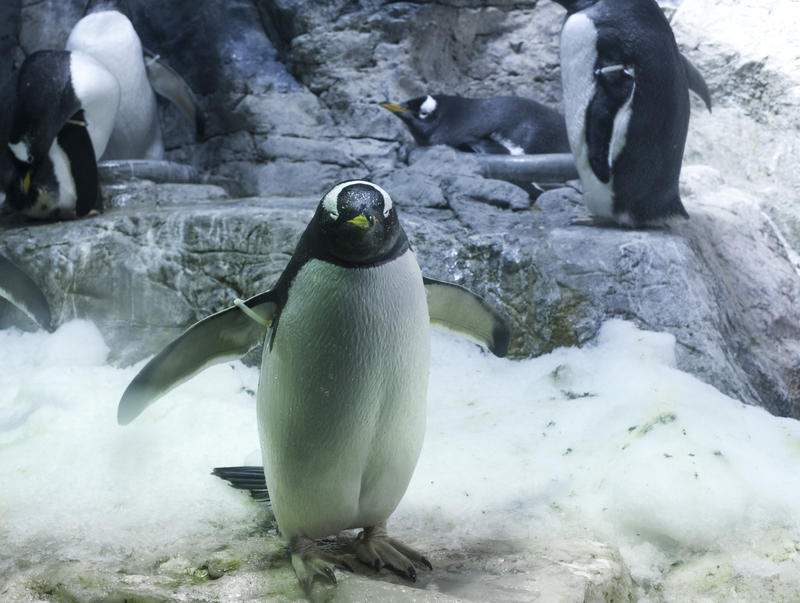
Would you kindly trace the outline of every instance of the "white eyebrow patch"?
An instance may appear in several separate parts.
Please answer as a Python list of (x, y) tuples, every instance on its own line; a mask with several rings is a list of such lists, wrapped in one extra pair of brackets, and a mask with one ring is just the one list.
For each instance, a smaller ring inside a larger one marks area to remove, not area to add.
[(435, 111), (437, 107), (437, 102), (432, 96), (428, 95), (425, 100), (420, 107), (420, 114), (429, 114)]
[(16, 158), (20, 161), (24, 163), (32, 163), (32, 158), (31, 158), (28, 146), (24, 141), (21, 141), (17, 143), (8, 143), (9, 148)]
[(334, 220), (338, 219), (339, 214), (338, 209), (338, 196), (344, 189), (352, 185), (359, 184), (363, 184), (371, 187), (380, 192), (383, 198), (383, 217), (388, 217), (393, 205), (392, 199), (386, 191), (379, 186), (369, 181), (358, 180), (354, 180), (341, 183), (337, 185), (327, 193), (323, 199), (322, 204), (323, 208), (327, 211), (330, 217)]

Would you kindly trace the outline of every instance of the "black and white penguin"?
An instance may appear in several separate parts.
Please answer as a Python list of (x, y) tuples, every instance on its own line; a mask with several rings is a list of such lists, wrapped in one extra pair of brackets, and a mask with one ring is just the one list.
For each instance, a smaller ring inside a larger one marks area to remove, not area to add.
[(4, 298), (47, 331), (51, 330), (51, 312), (46, 298), (41, 290), (29, 276), (15, 264), (0, 254), (0, 298)]
[(154, 90), (176, 104), (187, 116), (195, 127), (201, 114), (195, 98), (187, 84), (173, 71), (165, 66), (151, 54), (146, 55), (140, 40), (129, 18), (119, 10), (109, 10), (106, 5), (102, 4), (82, 18), (73, 28), (66, 43), (66, 50), (82, 52), (93, 57), (105, 67), (118, 81), (121, 93), (118, 111), (110, 137), (101, 159), (162, 159), (164, 154), (164, 149), (156, 99)]
[(11, 206), (30, 218), (79, 218), (102, 207), (97, 187), (97, 161), (108, 159), (162, 159), (164, 150), (154, 90), (164, 95), (186, 113), (198, 133), (202, 115), (193, 93), (180, 77), (155, 57), (145, 57), (140, 40), (128, 18), (121, 12), (104, 7), (81, 18), (70, 33), (65, 51), (41, 51), (31, 54), (22, 65), (18, 79), (16, 106), (9, 139), (9, 148), (15, 170), (11, 182), (6, 183), (7, 198)]
[(96, 160), (104, 151), (114, 125), (120, 98), (120, 88), (117, 80), (108, 70), (91, 56), (79, 52), (57, 51), (38, 51), (28, 56), (21, 67), (18, 77), (15, 108), (8, 143), (13, 169), (12, 181), (6, 184), (7, 201), (13, 208), (30, 217), (43, 219), (80, 217), (100, 207), (97, 179)]
[(478, 99), (446, 95), (426, 95), (397, 104), (386, 102), (380, 105), (402, 120), (418, 144), (424, 146), (444, 144), (466, 152), (519, 155), (569, 152), (569, 147), (564, 118), (554, 109), (531, 99), (509, 96)]
[(655, 0), (554, 0), (568, 9), (561, 33), (561, 68), (566, 120), (570, 143), (583, 188), (585, 203), (596, 218), (634, 227), (665, 224), (673, 218), (689, 218), (680, 198), (678, 184), (690, 113), (689, 88), (701, 95), (710, 110), (710, 98), (703, 77), (679, 51), (668, 22)]
[(302, 585), (308, 587), (316, 574), (335, 581), (331, 565), (342, 565), (337, 559), (320, 552), (313, 540), (353, 528), (364, 528), (355, 545), (358, 558), (377, 568), (386, 565), (414, 580), (417, 565), (431, 566), (422, 555), (386, 535), (385, 524), (406, 490), (423, 441), (430, 346), (429, 325), (432, 321), (473, 337), (500, 356), (506, 353), (510, 335), (504, 319), (479, 298), (461, 287), (423, 278), (388, 192), (367, 181), (350, 181), (336, 185), (322, 198), (288, 265), (272, 289), (199, 322), (150, 361), (126, 388), (118, 408), (118, 422), (126, 425), (162, 394), (212, 363), (244, 354), (255, 344), (265, 342), (257, 400), (258, 425), (269, 496), (281, 534), (290, 541), (292, 564)]

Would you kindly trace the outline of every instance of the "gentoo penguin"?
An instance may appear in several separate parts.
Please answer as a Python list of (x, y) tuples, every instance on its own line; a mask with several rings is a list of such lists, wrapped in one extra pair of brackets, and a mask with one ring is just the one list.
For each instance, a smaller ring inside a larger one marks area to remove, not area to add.
[(51, 330), (51, 312), (46, 299), (40, 288), (33, 282), (29, 276), (11, 261), (0, 255), (0, 297), (7, 300), (46, 330)]
[(128, 17), (118, 10), (104, 10), (102, 5), (98, 11), (87, 14), (73, 27), (66, 44), (66, 50), (83, 52), (93, 57), (118, 79), (121, 93), (119, 107), (112, 132), (102, 159), (162, 159), (164, 152), (162, 137), (153, 85), (149, 77), (155, 81), (157, 91), (172, 101), (183, 111), (188, 112), (187, 116), (195, 126), (201, 114), (193, 94), (183, 80), (152, 56), (145, 57), (141, 42)]
[(556, 110), (531, 99), (509, 96), (478, 99), (446, 95), (426, 95), (397, 104), (386, 102), (380, 105), (402, 120), (418, 144), (422, 146), (444, 144), (467, 152), (517, 155), (568, 152), (569, 148), (564, 119)]
[(14, 171), (11, 182), (6, 183), (7, 200), (13, 208), (32, 218), (65, 218), (80, 217), (99, 207), (96, 160), (104, 152), (116, 117), (120, 96), (119, 82), (103, 65), (85, 53), (62, 51), (38, 51), (28, 56), (21, 67), (18, 77), (15, 109), (8, 144)]
[(354, 545), (359, 559), (377, 568), (385, 565), (414, 580), (417, 565), (431, 566), (421, 554), (386, 535), (385, 524), (406, 490), (420, 452), (425, 426), (426, 393), (429, 367), (429, 322), (439, 323), (477, 339), (498, 355), (506, 354), (510, 335), (504, 319), (482, 300), (461, 287), (423, 278), (388, 192), (365, 180), (339, 183), (323, 196), (291, 259), (274, 288), (200, 321), (153, 358), (130, 383), (118, 405), (118, 422), (126, 424), (167, 391), (213, 363), (244, 354), (256, 343), (265, 342), (257, 398), (257, 415), (266, 481), (280, 533), (290, 541), (291, 562), (302, 585), (307, 588), (317, 574), (336, 582), (331, 565), (345, 565), (319, 550), (313, 540), (353, 528), (364, 528)]
[(164, 153), (153, 88), (166, 95), (188, 114), (196, 128), (202, 121), (195, 97), (184, 81), (156, 58), (149, 57), (146, 63), (140, 41), (127, 17), (114, 9), (88, 14), (76, 24), (69, 37), (66, 51), (39, 51), (29, 56), (22, 65), (18, 79), (16, 103), (9, 140), (9, 149), (13, 157), (14, 175), (5, 187), (10, 205), (27, 216), (35, 218), (78, 218), (102, 207), (98, 193), (96, 162), (102, 159), (160, 159)]
[(561, 68), (566, 120), (570, 144), (583, 187), (585, 201), (591, 213), (598, 218), (630, 226), (662, 225), (676, 217), (689, 218), (680, 198), (678, 183), (690, 112), (689, 88), (698, 93), (710, 109), (710, 98), (703, 77), (678, 50), (672, 30), (662, 11), (654, 0), (555, 0), (568, 10), (561, 32)]

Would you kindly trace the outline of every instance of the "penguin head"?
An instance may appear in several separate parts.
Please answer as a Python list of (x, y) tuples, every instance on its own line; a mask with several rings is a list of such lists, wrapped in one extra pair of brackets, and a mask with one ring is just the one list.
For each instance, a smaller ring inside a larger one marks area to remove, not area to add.
[(442, 101), (441, 97), (428, 95), (412, 99), (399, 104), (386, 102), (381, 104), (382, 107), (392, 112), (405, 123), (417, 143), (424, 146), (430, 144), (432, 134), (439, 126), (442, 114), (440, 108)]
[(385, 190), (370, 182), (358, 180), (339, 183), (323, 196), (313, 220), (316, 224), (317, 244), (323, 254), (338, 262), (361, 265), (379, 263), (391, 258), (399, 246), (407, 245), (405, 234), (399, 223), (391, 198)]
[(13, 152), (11, 162), (13, 168), (6, 177), (5, 188), (7, 202), (11, 207), (20, 212), (38, 217), (46, 217), (42, 214), (48, 214), (50, 209), (57, 205), (60, 194), (60, 187), (52, 162), (45, 160), (33, 165), (19, 161)]

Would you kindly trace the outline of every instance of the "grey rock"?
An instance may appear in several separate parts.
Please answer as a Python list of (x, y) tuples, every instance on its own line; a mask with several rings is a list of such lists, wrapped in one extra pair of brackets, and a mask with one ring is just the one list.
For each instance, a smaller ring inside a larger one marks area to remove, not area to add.
[[(512, 354), (517, 357), (544, 354), (560, 346), (582, 345), (595, 337), (603, 321), (614, 316), (628, 319), (647, 329), (671, 332), (678, 341), (678, 365), (736, 398), (765, 407), (777, 414), (793, 416), (798, 413), (799, 312), (794, 301), (800, 297), (800, 279), (773, 224), (746, 193), (725, 187), (720, 175), (708, 168), (686, 169), (682, 190), (693, 218), (669, 230), (639, 231), (569, 225), (584, 212), (579, 191), (567, 188), (544, 193), (531, 210), (527, 194), (512, 184), (480, 177), (478, 162), (443, 146), (413, 152), (409, 166), (371, 175), (392, 194), (425, 274), (467, 286), (505, 310), (513, 325)], [(132, 184), (107, 193), (122, 207), (83, 221), (43, 225), (9, 224), (3, 234), (0, 251), (38, 279), (50, 300), (56, 325), (74, 317), (92, 316), (109, 339), (118, 362), (129, 362), (150, 354), (198, 318), (230, 305), (234, 297), (250, 296), (269, 288), (284, 268), (323, 188), (301, 201), (279, 198), (226, 199), (222, 189), (199, 185)]]

